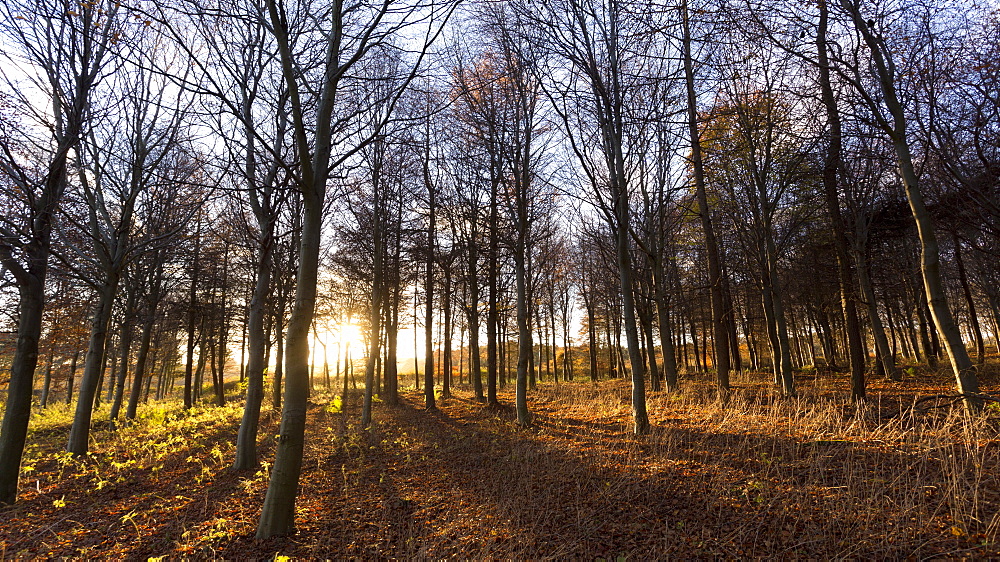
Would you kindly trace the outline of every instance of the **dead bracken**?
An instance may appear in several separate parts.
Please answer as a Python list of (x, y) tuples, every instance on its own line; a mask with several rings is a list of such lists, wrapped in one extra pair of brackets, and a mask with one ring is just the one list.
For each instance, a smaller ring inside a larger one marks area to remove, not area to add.
[[(683, 379), (682, 393), (652, 393), (649, 400), (652, 429), (647, 436), (633, 435), (627, 381), (543, 384), (531, 395), (533, 427), (519, 428), (513, 407), (486, 407), (461, 385), (433, 411), (424, 409), (420, 392), (405, 390), (398, 408), (377, 403), (371, 428), (359, 429), (360, 395), (348, 397), (346, 433), (337, 435), (342, 412), (327, 408), (327, 395), (314, 396), (308, 414), (305, 458), (294, 535), (263, 540), (253, 539), (270, 465), (264, 462), (258, 471), (230, 472), (240, 405), (183, 410), (179, 403), (146, 407), (135, 424), (118, 430), (96, 429), (91, 454), (81, 460), (61, 452), (70, 412), (52, 408), (35, 419), (22, 473), (22, 499), (0, 514), (3, 555), (131, 559), (190, 556), (256, 558), (269, 556), (375, 558), (661, 558), (669, 556), (766, 557), (874, 557), (985, 556), (1000, 553), (996, 543), (1000, 506), (998, 413), (970, 418), (962, 407), (913, 408), (919, 397), (943, 392), (949, 381), (923, 377), (870, 383), (872, 401), (858, 408), (842, 398), (848, 381), (828, 373), (800, 378), (800, 395), (792, 400), (777, 397), (763, 374), (734, 378), (735, 390), (722, 401), (708, 379)], [(261, 459), (272, 460), (278, 418), (266, 407), (262, 422)], [(509, 387), (499, 393), (503, 405), (513, 401)], [(983, 376), (987, 389), (996, 382)]]

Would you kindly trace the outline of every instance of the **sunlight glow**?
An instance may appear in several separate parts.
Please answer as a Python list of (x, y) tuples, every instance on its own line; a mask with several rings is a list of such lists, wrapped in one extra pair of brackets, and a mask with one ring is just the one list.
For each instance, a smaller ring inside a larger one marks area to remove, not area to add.
[(345, 347), (349, 345), (353, 349), (355, 353), (364, 349), (365, 342), (364, 337), (359, 327), (352, 323), (344, 323), (330, 329), (330, 340), (334, 341), (338, 341)]
[[(310, 364), (315, 364), (320, 370), (325, 360), (333, 373), (337, 365), (342, 365), (347, 358), (348, 352), (355, 365), (364, 361), (367, 352), (365, 338), (362, 328), (350, 321), (334, 325), (320, 326), (316, 332), (310, 331), (309, 335), (310, 347)], [(423, 354), (415, 351), (413, 328), (400, 328), (397, 347), (399, 362), (399, 369), (401, 373), (411, 369), (415, 353), (422, 362)], [(271, 371), (275, 368), (272, 357)]]

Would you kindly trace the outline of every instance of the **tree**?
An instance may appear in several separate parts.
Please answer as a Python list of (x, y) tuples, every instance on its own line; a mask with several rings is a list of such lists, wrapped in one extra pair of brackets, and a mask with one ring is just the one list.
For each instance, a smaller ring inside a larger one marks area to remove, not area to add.
[[(275, 317), (268, 314), (273, 285), (278, 284), (277, 339), (279, 343), (279, 356), (284, 352), (280, 344), (287, 283), (274, 277), (276, 269), (275, 257), (280, 249), (276, 229), (289, 195), (290, 175), (285, 171), (290, 159), (288, 106), (289, 94), (281, 75), (272, 35), (262, 23), (259, 7), (224, 0), (204, 2), (190, 0), (178, 14), (161, 14), (161, 23), (170, 31), (197, 71), (191, 74), (184, 87), (199, 94), (209, 113), (219, 115), (208, 123), (224, 143), (228, 153), (229, 166), (220, 172), (232, 178), (233, 190), (239, 194), (241, 226), (238, 231), (247, 232), (252, 249), (249, 260), (253, 271), (245, 322), (247, 394), (239, 432), (233, 469), (248, 470), (258, 466), (256, 446), (261, 404), (264, 396), (264, 376), (269, 354), (268, 321)], [(278, 383), (278, 399), (275, 404), (280, 405), (280, 372), (283, 366), (279, 360), (275, 379)], [(199, 54), (200, 48), (209, 53), (208, 57)], [(244, 216), (248, 206), (251, 217)]]
[(878, 95), (865, 87), (861, 69), (856, 66), (840, 66), (846, 69), (841, 73), (855, 88), (865, 101), (879, 127), (888, 135), (896, 155), (899, 172), (921, 244), (921, 269), (926, 297), (934, 323), (944, 339), (958, 387), (970, 408), (976, 409), (982, 407), (982, 400), (975, 396), (978, 392), (978, 378), (962, 339), (961, 334), (949, 307), (941, 276), (940, 252), (933, 222), (925, 204), (914, 165), (908, 137), (908, 120), (896, 86), (897, 74), (896, 65), (890, 45), (878, 27), (884, 16), (876, 13), (877, 18), (865, 17), (859, 0), (840, 0), (840, 7), (848, 18), (871, 56), (871, 72), (878, 85)]
[[(0, 10), (0, 31), (4, 47), (3, 56), (13, 68), (26, 70), (24, 77), (4, 71), (4, 78), (11, 92), (19, 92), (21, 110), (39, 120), (39, 129), (31, 129), (33, 136), (15, 144), (12, 137), (2, 138), (0, 165), (4, 188), (14, 188), (4, 195), (19, 212), (5, 215), (0, 227), (0, 261), (13, 276), (19, 292), (18, 313), (18, 342), (13, 361), (6, 408), (0, 432), (0, 503), (9, 504), (15, 502), (19, 468), (27, 431), (34, 371), (37, 363), (51, 235), (56, 213), (70, 180), (70, 155), (88, 130), (91, 98), (112, 63), (111, 50), (122, 33), (119, 4), (94, 2), (78, 6), (67, 1), (52, 3), (38, 1), (4, 5)], [(47, 100), (51, 112), (35, 112), (31, 97), (37, 93)]]
[(641, 68), (650, 61), (645, 55), (656, 52), (658, 47), (651, 39), (648, 23), (637, 16), (643, 12), (620, 0), (603, 3), (573, 0), (542, 2), (522, 8), (530, 24), (538, 29), (551, 65), (569, 65), (559, 69), (543, 68), (542, 72), (553, 80), (546, 87), (577, 160), (588, 180), (596, 206), (612, 228), (615, 238), (615, 250), (630, 367), (632, 374), (632, 403), (635, 433), (642, 434), (649, 431), (649, 422), (646, 408), (645, 371), (636, 317), (634, 270), (631, 245), (633, 240), (630, 175), (633, 163), (632, 124), (640, 93)]
[[(733, 65), (736, 75), (757, 77), (752, 83), (739, 80), (727, 81), (722, 99), (712, 112), (713, 116), (706, 123), (702, 144), (709, 156), (706, 162), (706, 181), (727, 193), (731, 219), (757, 270), (764, 315), (771, 344), (775, 382), (786, 396), (794, 395), (792, 356), (786, 312), (786, 300), (779, 273), (779, 257), (810, 210), (810, 190), (816, 174), (808, 158), (811, 152), (806, 140), (796, 133), (795, 126), (789, 118), (795, 111), (792, 101), (778, 94), (776, 80), (784, 69), (781, 61), (768, 60), (770, 54), (757, 52), (757, 57), (744, 56), (742, 60), (753, 60), (755, 71)], [(716, 334), (716, 339), (727, 340), (725, 332)]]
[(691, 159), (699, 214), (705, 239), (713, 324), (715, 334), (716, 376), (720, 390), (728, 391), (729, 387), (730, 356), (722, 334), (728, 334), (727, 316), (724, 299), (726, 281), (723, 277), (719, 250), (705, 188), (704, 167), (699, 134), (697, 102), (692, 44), (693, 40), (690, 21), (690, 13), (687, 0), (683, 0), (681, 7), (682, 47), (686, 92), (687, 120), (691, 150)]
[[(81, 232), (92, 248), (86, 254), (78, 249), (75, 256), (87, 269), (82, 275), (94, 288), (98, 296), (93, 313), (91, 335), (81, 380), (77, 405), (67, 450), (76, 455), (83, 455), (88, 451), (91, 417), (107, 350), (107, 339), (113, 308), (122, 279), (137, 256), (164, 240), (140, 235), (143, 226), (135, 218), (141, 203), (156, 203), (140, 197), (155, 179), (167, 157), (181, 148), (180, 125), (184, 115), (183, 100), (167, 100), (164, 78), (146, 69), (141, 61), (136, 61), (120, 77), (124, 81), (116, 85), (121, 97), (113, 100), (107, 109), (108, 120), (96, 123), (78, 149), (78, 183), (76, 197), (82, 207), (80, 216), (69, 212), (63, 214), (66, 223)], [(138, 37), (134, 46), (137, 56), (141, 56), (143, 47), (151, 48), (155, 40), (147, 42)]]
[(843, 134), (839, 109), (832, 85), (827, 34), (829, 23), (829, 10), (826, 0), (820, 0), (818, 4), (820, 11), (816, 35), (817, 63), (822, 102), (826, 113), (829, 143), (827, 147), (823, 167), (823, 195), (832, 229), (838, 266), (838, 277), (841, 299), (841, 306), (848, 342), (848, 354), (851, 371), (851, 398), (856, 401), (864, 399), (866, 392), (864, 351), (856, 303), (854, 270), (848, 251), (848, 242), (845, 222), (841, 212), (838, 186), (842, 165)]
[[(285, 397), (277, 452), (257, 532), (258, 539), (292, 532), (294, 520), (294, 505), (301, 468), (308, 387), (308, 334), (315, 308), (322, 220), (328, 180), (331, 172), (373, 139), (371, 135), (355, 140), (334, 157), (336, 133), (341, 132), (357, 117), (357, 113), (336, 114), (338, 93), (350, 78), (348, 72), (378, 44), (383, 42), (418, 17), (429, 22), (423, 50), (439, 31), (439, 18), (446, 21), (452, 9), (429, 4), (430, 14), (423, 14), (423, 3), (399, 6), (376, 2), (365, 11), (337, 0), (328, 5), (309, 5), (268, 0), (265, 4), (266, 11), (258, 25), (265, 25), (273, 35), (279, 56), (281, 71), (289, 96), (290, 127), (297, 164), (292, 170), (293, 183), (302, 200), (301, 226), (294, 302), (287, 332)], [(322, 52), (313, 60), (303, 59), (318, 53), (297, 51), (295, 44), (306, 37), (314, 39)], [(406, 86), (415, 73), (414, 68), (401, 83)], [(303, 99), (315, 91), (315, 99)], [(398, 99), (399, 90), (391, 94)], [(301, 72), (308, 67), (314, 72)]]

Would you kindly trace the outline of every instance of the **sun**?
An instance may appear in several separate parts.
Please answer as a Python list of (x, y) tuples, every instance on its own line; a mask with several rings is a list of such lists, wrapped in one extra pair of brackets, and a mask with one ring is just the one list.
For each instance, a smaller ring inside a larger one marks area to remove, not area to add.
[(364, 339), (360, 328), (356, 325), (352, 323), (343, 323), (334, 327), (330, 330), (333, 341), (340, 341), (343, 346), (349, 345), (353, 348), (363, 347), (364, 343)]
[(312, 351), (311, 361), (323, 362), (324, 360), (331, 365), (335, 365), (349, 354), (355, 359), (365, 354), (365, 344), (363, 332), (360, 327), (352, 323), (344, 322), (329, 327), (310, 334), (311, 347)]
[(327, 326), (325, 329), (320, 329), (315, 333), (310, 333), (310, 338), (318, 338), (318, 340), (329, 347), (332, 346), (345, 350), (349, 347), (355, 355), (365, 349), (365, 336), (360, 326), (350, 322), (343, 322), (341, 323)]

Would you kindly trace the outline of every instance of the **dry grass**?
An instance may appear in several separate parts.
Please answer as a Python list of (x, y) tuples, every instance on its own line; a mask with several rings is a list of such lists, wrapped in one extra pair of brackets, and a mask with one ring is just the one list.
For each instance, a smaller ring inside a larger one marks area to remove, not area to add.
[[(722, 399), (708, 381), (688, 383), (682, 394), (657, 394), (648, 401), (654, 429), (648, 437), (617, 436), (619, 443), (593, 443), (610, 451), (623, 451), (620, 464), (632, 471), (673, 480), (681, 472), (688, 491), (695, 493), (704, 509), (693, 538), (712, 552), (740, 556), (816, 555), (838, 557), (955, 555), (997, 552), (1000, 494), (996, 473), (1000, 465), (1000, 447), (997, 411), (970, 417), (962, 407), (934, 408), (933, 402), (914, 405), (919, 389), (943, 392), (946, 387), (924, 387), (917, 382), (875, 384), (886, 391), (860, 407), (849, 403), (820, 380), (801, 389), (797, 399), (779, 399), (758, 376), (735, 381), (737, 389)], [(630, 412), (626, 386), (553, 392), (548, 420), (556, 428), (568, 427), (558, 413), (571, 418), (599, 415), (625, 426)], [(678, 521), (680, 529), (689, 528), (688, 522)], [(576, 433), (574, 442), (587, 439)]]
[[(298, 503), (299, 527), (295, 536), (256, 542), (253, 531), (266, 484), (265, 473), (238, 475), (227, 472), (239, 411), (229, 407), (214, 418), (208, 408), (188, 416), (161, 406), (124, 434), (95, 430), (95, 458), (75, 465), (59, 454), (69, 422), (66, 415), (42, 415), (33, 424), (30, 479), (38, 484), (15, 509), (0, 513), (2, 550), (8, 556), (105, 556), (124, 558), (170, 555), (245, 557), (274, 556), (388, 558), (660, 558), (670, 556), (876, 558), (989, 556), (1000, 553), (997, 542), (1000, 507), (998, 412), (977, 416), (929, 401), (913, 406), (917, 396), (948, 391), (948, 380), (919, 374), (902, 383), (873, 382), (871, 402), (859, 408), (845, 401), (842, 379), (801, 376), (799, 397), (786, 401), (775, 396), (762, 374), (736, 380), (736, 390), (721, 400), (707, 379), (687, 379), (681, 394), (655, 393), (648, 398), (653, 431), (644, 437), (631, 435), (630, 389), (622, 380), (541, 385), (528, 396), (536, 420), (532, 429), (517, 429), (511, 407), (491, 408), (478, 403), (461, 387), (433, 413), (422, 409), (418, 392), (404, 392), (404, 404), (393, 409), (378, 403), (375, 426), (364, 432), (352, 424), (340, 435), (340, 411), (322, 403), (311, 408), (306, 459)], [(263, 458), (269, 460), (276, 420), (272, 415), (262, 426)], [(357, 396), (348, 403), (348, 419), (357, 420)], [(500, 400), (509, 405), (512, 389), (504, 389)]]

